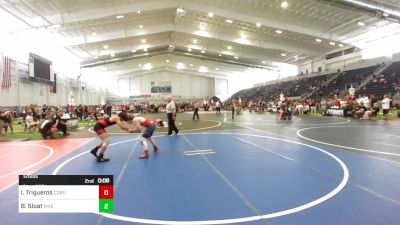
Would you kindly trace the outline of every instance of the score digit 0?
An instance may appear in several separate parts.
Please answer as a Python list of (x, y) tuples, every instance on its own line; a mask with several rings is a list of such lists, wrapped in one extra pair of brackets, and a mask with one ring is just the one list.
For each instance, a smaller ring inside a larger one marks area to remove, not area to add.
[(99, 188), (99, 198), (102, 199), (113, 199), (113, 185), (100, 185)]

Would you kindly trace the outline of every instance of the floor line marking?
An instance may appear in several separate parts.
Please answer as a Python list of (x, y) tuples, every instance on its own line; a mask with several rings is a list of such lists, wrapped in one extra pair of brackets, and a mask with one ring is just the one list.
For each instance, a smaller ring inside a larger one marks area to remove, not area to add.
[(215, 154), (217, 152), (204, 152), (202, 153), (189, 153), (185, 154), (186, 156), (201, 155)]
[(209, 149), (205, 150), (198, 150), (188, 151), (184, 151), (184, 153), (192, 153), (203, 152), (207, 152), (214, 151), (212, 149)]
[[(378, 151), (352, 147), (334, 144), (326, 142), (319, 141), (314, 139), (308, 138), (302, 135), (301, 134), (302, 131), (319, 128), (321, 127), (308, 127), (310, 128), (305, 128), (301, 129), (296, 132), (297, 136), (306, 140), (316, 143), (330, 146), (347, 149), (363, 152), (375, 153), (378, 154), (389, 155), (400, 156), (400, 154), (398, 153), (384, 152)], [(325, 126), (324, 128), (326, 128)]]
[[(119, 173), (118, 177), (114, 186), (114, 192), (117, 189), (120, 183), (129, 163), (134, 154), (136, 148), (139, 141), (139, 138), (137, 138), (137, 140), (134, 145), (127, 159), (122, 168), (120, 173)], [(104, 217), (104, 215), (98, 215), (100, 216), (98, 221), (97, 224), (98, 225), (100, 225)]]
[(291, 161), (295, 161), (295, 160), (291, 158), (280, 154), (268, 149), (262, 147), (256, 144), (246, 140), (236, 137), (234, 137), (234, 138), (239, 140), (243, 142), (251, 145), (260, 149), (268, 152), (275, 155), (286, 159)]
[[(324, 153), (332, 158), (341, 166), (343, 173), (343, 177), (339, 185), (334, 189), (325, 195), (308, 203), (292, 208), (259, 216), (254, 216), (235, 218), (209, 220), (187, 221), (158, 220), (152, 219), (137, 218), (112, 214), (93, 212), (96, 214), (101, 214), (108, 218), (116, 220), (136, 223), (166, 225), (213, 225), (222, 224), (241, 223), (279, 217), (299, 212), (320, 204), (328, 200), (340, 192), (347, 184), (349, 177), (349, 172), (347, 166), (337, 157), (333, 154), (327, 151), (315, 146), (297, 141), (289, 140), (281, 138), (256, 134), (247, 134), (223, 132), (205, 132), (203, 133), (187, 133), (190, 135), (213, 135), (217, 134), (245, 136), (259, 137), (276, 140), (280, 140), (284, 142), (292, 143), (305, 146)], [(53, 175), (56, 175), (58, 171), (70, 161), (89, 152), (87, 151), (68, 159), (61, 164), (53, 171)], [(135, 140), (138, 140), (136, 139), (117, 142), (109, 145), (115, 145)], [(163, 135), (157, 135), (156, 137), (166, 137)]]
[[(206, 162), (214, 171), (227, 185), (242, 201), (252, 212), (258, 216), (261, 216), (262, 214), (240, 191), (221, 171), (210, 161), (203, 155), (201, 155), (202, 157)], [(197, 148), (196, 147), (186, 136), (182, 135), (185, 141), (186, 140), (193, 148)], [(266, 223), (267, 223), (266, 219), (261, 219)]]

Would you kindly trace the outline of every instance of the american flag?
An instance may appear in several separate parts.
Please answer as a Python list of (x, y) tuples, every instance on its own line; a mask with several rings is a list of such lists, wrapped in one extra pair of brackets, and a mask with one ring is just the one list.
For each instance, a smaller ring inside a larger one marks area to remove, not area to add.
[(1, 87), (2, 90), (7, 90), (11, 88), (11, 59), (7, 57), (3, 57), (3, 73)]

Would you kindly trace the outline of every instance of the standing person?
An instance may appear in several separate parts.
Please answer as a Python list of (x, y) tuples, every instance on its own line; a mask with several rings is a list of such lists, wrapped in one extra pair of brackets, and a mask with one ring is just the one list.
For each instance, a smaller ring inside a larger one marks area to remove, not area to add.
[(4, 136), (3, 131), (4, 124), (6, 119), (5, 120), (6, 114), (0, 111), (0, 136)]
[(383, 100), (381, 101), (383, 112), (385, 122), (386, 121), (388, 120), (388, 115), (390, 107), (390, 100), (387, 94), (385, 94)]
[(4, 119), (5, 126), (4, 124), (5, 128), (5, 132), (7, 132), (8, 131), (8, 127), (10, 127), (10, 130), (12, 134), (14, 134), (13, 127), (13, 119), (12, 115), (10, 111), (7, 111), (5, 114), (5, 121)]
[[(123, 122), (126, 122), (131, 124), (134, 117), (132, 115), (125, 112), (122, 112), (117, 115), (113, 115), (104, 119), (99, 120), (94, 126), (94, 130), (101, 140), (103, 142), (97, 146), (90, 151), (90, 153), (94, 155), (96, 158), (98, 163), (99, 162), (107, 162), (111, 159), (107, 158), (104, 158), (104, 154), (109, 144), (109, 137), (105, 129), (107, 127), (117, 124), (121, 129), (131, 133), (135, 132), (136, 131), (130, 129), (123, 124)], [(98, 156), (97, 153), (98, 150), (100, 150), (100, 154)]]
[(221, 114), (220, 110), (221, 108), (221, 104), (219, 100), (216, 102), (216, 113), (219, 117)]
[(235, 103), (233, 99), (231, 106), (232, 115), (232, 119), (234, 119), (235, 107)]
[(167, 99), (168, 104), (166, 106), (166, 110), (168, 121), (168, 135), (172, 135), (172, 131), (175, 131), (176, 134), (178, 134), (179, 130), (177, 129), (175, 125), (176, 113), (176, 106), (170, 95)]
[(144, 132), (143, 132), (141, 140), (141, 144), (143, 148), (143, 154), (138, 158), (142, 159), (149, 158), (149, 153), (148, 148), (147, 141), (150, 142), (153, 147), (154, 152), (158, 151), (158, 147), (153, 137), (152, 136), (157, 126), (157, 125), (163, 127), (164, 125), (163, 121), (162, 121), (158, 119), (151, 120), (150, 118), (146, 117), (134, 117), (132, 121), (132, 125), (133, 124), (135, 128), (132, 132), (140, 133), (142, 130), (142, 128), (145, 128)]
[(196, 115), (198, 120), (199, 120), (199, 113), (198, 115), (199, 107), (200, 107), (198, 102), (195, 102), (194, 107), (193, 119), (192, 117), (193, 121), (195, 118)]

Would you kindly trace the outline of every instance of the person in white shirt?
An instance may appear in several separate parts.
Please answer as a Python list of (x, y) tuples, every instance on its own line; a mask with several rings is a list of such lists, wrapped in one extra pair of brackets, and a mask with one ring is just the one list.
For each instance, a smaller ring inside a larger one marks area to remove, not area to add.
[(364, 96), (363, 101), (364, 105), (368, 110), (370, 107), (370, 100), (368, 96)]
[(198, 102), (195, 102), (194, 105), (194, 109), (193, 118), (192, 118), (194, 121), (195, 117), (196, 115), (198, 120), (199, 120), (199, 113), (198, 115), (199, 108), (200, 106)]
[(170, 95), (167, 99), (168, 104), (166, 106), (166, 110), (168, 121), (168, 135), (172, 135), (172, 131), (176, 131), (175, 132), (177, 135), (179, 131), (175, 125), (176, 113), (176, 107), (174, 101), (173, 101), (171, 96)]
[(384, 120), (388, 120), (388, 115), (390, 107), (390, 100), (388, 96), (389, 95), (384, 95), (384, 97), (382, 101), (381, 102), (383, 111), (384, 119)]
[(215, 103), (216, 109), (216, 113), (218, 116), (221, 115), (220, 108), (221, 110), (221, 105), (220, 101), (218, 101)]
[(27, 128), (29, 129), (30, 127), (34, 127), (33, 133), (34, 131), (35, 133), (35, 131), (38, 126), (39, 122), (35, 122), (32, 115), (33, 115), (32, 111), (29, 111), (27, 117), (25, 119), (25, 123)]

